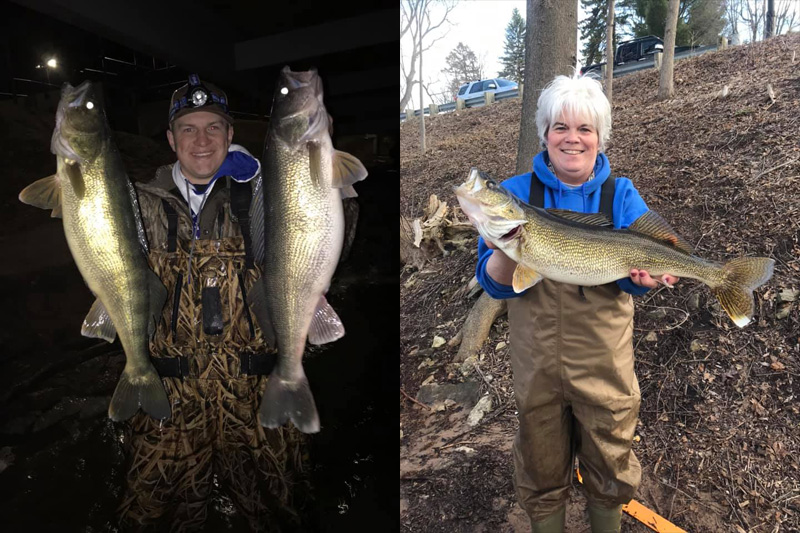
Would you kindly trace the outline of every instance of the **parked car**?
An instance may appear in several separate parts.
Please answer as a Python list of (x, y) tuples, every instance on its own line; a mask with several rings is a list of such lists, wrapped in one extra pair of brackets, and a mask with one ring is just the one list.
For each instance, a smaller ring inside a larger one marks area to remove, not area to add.
[(518, 89), (518, 84), (513, 81), (501, 78), (488, 79), (469, 82), (460, 86), (458, 93), (453, 100), (460, 98), (465, 99), (484, 95), (484, 93), (500, 93)]
[[(622, 42), (618, 44), (614, 58), (614, 65), (617, 66), (636, 61), (642, 61), (650, 58), (657, 52), (663, 52), (663, 40), (653, 35), (649, 35), (631, 40)], [(603, 62), (598, 64), (590, 65), (581, 68), (581, 74), (594, 71), (598, 71), (607, 63)], [(675, 48), (675, 52), (680, 52), (692, 48), (684, 46)]]

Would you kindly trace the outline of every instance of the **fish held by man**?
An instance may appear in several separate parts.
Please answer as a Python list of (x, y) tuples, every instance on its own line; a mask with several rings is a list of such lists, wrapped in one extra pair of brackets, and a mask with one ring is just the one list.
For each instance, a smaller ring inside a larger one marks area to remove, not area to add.
[(74, 88), (66, 82), (62, 88), (51, 146), (57, 160), (57, 173), (27, 186), (18, 196), (21, 202), (45, 209), (52, 209), (51, 216), (62, 218), (68, 246), (82, 276), (97, 299), (83, 322), (81, 333), (87, 337), (102, 338), (111, 343), (118, 334), (126, 356), (126, 364), (109, 405), (109, 417), (116, 421), (127, 420), (140, 408), (154, 418), (163, 419), (171, 415), (170, 405), (160, 378), (149, 358), (148, 342), (167, 296), (166, 288), (147, 264), (147, 245), (135, 191), (126, 174), (121, 157), (111, 138), (111, 132), (94, 86), (88, 81)]
[(256, 262), (262, 266), (263, 276), (248, 293), (248, 301), (269, 343), (277, 345), (278, 363), (268, 379), (260, 407), (259, 417), (262, 425), (272, 428), (281, 426), (289, 419), (303, 433), (314, 433), (320, 430), (319, 417), (302, 364), (306, 341), (316, 345), (332, 342), (345, 335), (342, 322), (325, 298), (342, 249), (344, 233), (343, 198), (356, 196), (353, 184), (367, 177), (367, 171), (357, 158), (333, 148), (330, 136), (330, 118), (323, 103), (322, 83), (316, 69), (296, 73), (286, 66), (280, 73), (274, 96), (272, 114), (263, 157), (263, 197), (257, 199), (263, 207), (263, 229), (258, 215), (251, 215), (255, 227), (253, 234)]
[(603, 214), (588, 214), (556, 209), (541, 209), (522, 202), (484, 173), (473, 167), (466, 182), (454, 189), (461, 207), (485, 240), (492, 243), (518, 264), (513, 274), (513, 289), (519, 293), (534, 285), (543, 278), (583, 286), (597, 286), (627, 277), (631, 269), (646, 270), (652, 276), (667, 274), (699, 280), (710, 287), (722, 307), (737, 326), (744, 327), (751, 321), (754, 311), (753, 291), (773, 276), (774, 259), (760, 257), (741, 257), (722, 264), (694, 256), (692, 247), (684, 240), (655, 212), (649, 210), (626, 229), (616, 231)]

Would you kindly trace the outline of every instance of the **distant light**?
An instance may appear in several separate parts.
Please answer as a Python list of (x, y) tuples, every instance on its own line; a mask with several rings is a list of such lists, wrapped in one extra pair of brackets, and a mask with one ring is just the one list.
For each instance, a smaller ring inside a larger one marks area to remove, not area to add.
[(284, 87), (282, 87), (280, 92), (284, 95), (288, 94), (288, 88)]
[(57, 66), (57, 61), (55, 58), (51, 58), (47, 60), (46, 65), (51, 68), (56, 68)]

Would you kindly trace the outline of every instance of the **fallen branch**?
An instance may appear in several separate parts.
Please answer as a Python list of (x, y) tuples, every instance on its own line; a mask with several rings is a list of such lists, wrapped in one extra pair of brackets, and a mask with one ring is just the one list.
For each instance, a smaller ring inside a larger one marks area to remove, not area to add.
[(432, 407), (429, 406), (418, 401), (406, 393), (403, 389), (404, 388), (400, 388), (400, 392), (409, 400), (416, 404), (428, 409), (428, 410), (432, 410)]

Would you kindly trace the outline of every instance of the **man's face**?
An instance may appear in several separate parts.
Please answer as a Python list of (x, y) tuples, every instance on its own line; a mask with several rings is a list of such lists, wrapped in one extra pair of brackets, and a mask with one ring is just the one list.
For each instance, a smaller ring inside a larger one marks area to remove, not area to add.
[(180, 163), (183, 174), (191, 182), (197, 184), (207, 184), (215, 174), (224, 161), (233, 138), (233, 128), (224, 118), (217, 114), (205, 111), (197, 111), (183, 116), (176, 119), (167, 133), (168, 140)]

